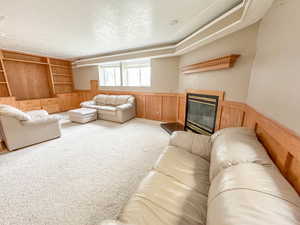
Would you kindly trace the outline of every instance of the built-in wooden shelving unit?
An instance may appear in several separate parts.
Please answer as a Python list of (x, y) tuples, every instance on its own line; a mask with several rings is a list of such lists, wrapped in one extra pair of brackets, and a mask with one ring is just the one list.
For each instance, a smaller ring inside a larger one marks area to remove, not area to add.
[(182, 69), (183, 74), (190, 74), (203, 72), (208, 71), (218, 70), (227, 69), (233, 67), (236, 61), (240, 56), (241, 55), (232, 54), (234, 55), (230, 55), (218, 58), (195, 64), (182, 67), (181, 71)]
[(12, 96), (11, 90), (8, 82), (7, 75), (4, 65), (3, 56), (2, 52), (0, 50), (0, 96)]
[(53, 77), (54, 87), (56, 93), (68, 93), (73, 91), (73, 83), (71, 66), (70, 62), (54, 59), (50, 59), (50, 65), (52, 72)]
[(47, 57), (23, 53), (4, 50), (0, 50), (0, 97), (14, 96), (18, 100), (49, 98), (55, 97), (58, 94), (71, 93), (73, 90), (73, 84), (71, 63), (70, 61)]

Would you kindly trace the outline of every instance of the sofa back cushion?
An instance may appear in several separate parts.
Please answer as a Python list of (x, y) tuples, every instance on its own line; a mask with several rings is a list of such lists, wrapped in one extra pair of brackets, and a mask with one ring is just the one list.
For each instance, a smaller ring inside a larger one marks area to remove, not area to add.
[(210, 160), (211, 144), (211, 139), (209, 136), (203, 135), (182, 131), (175, 131), (177, 132), (173, 132), (170, 138), (169, 145), (179, 147), (177, 148), (182, 148), (209, 161)]
[(133, 97), (129, 95), (118, 95), (120, 96), (115, 96), (117, 97), (116, 100), (116, 105), (120, 105), (124, 104), (129, 103), (128, 101), (130, 97)]
[(106, 103), (106, 95), (101, 94), (96, 96), (92, 99), (95, 101), (96, 105), (105, 105)]
[(227, 168), (241, 163), (256, 163), (264, 165), (273, 165), (273, 163), (266, 151), (260, 142), (259, 142), (253, 129), (245, 128), (227, 128), (217, 132), (211, 137), (212, 141), (211, 161), (210, 168), (210, 181), (214, 180), (213, 179), (218, 173)]
[(131, 98), (135, 99), (132, 96), (128, 95), (104, 95), (102, 94), (100, 95), (95, 96), (93, 100), (95, 101), (97, 105), (103, 106), (105, 105), (116, 106), (128, 103)]
[(276, 167), (268, 166), (252, 163), (244, 163), (233, 166), (224, 170), (217, 175), (212, 182), (210, 187), (208, 199), (208, 206), (207, 225), (258, 225), (284, 225), (300, 224), (300, 198), (296, 192), (280, 173)]

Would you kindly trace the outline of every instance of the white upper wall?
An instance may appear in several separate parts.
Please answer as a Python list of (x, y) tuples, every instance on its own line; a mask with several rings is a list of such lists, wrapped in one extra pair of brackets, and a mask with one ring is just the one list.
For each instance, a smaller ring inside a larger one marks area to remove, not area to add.
[(272, 8), (262, 21), (259, 29), (257, 45), (257, 53), (253, 67), (247, 102), (257, 110), (265, 115), (270, 117), (295, 131), (300, 134), (300, 96), (299, 92), (300, 88), (300, 65), (299, 58), (300, 46), (299, 42), (300, 38), (300, 32), (299, 27), (300, 15), (299, 11), (300, 7), (300, 0), (276, 1)]
[(240, 54), (241, 56), (237, 61), (234, 68), (224, 70), (204, 72), (196, 74), (185, 75), (181, 73), (179, 79), (179, 92), (183, 92), (189, 88), (193, 89), (212, 90), (220, 90), (225, 91), (225, 99), (228, 100), (244, 102), (246, 101), (252, 66), (256, 50), (256, 40), (258, 28), (258, 23), (223, 38), (180, 57), (180, 67), (223, 56), (230, 54)]
[[(179, 57), (169, 57), (165, 58), (157, 58), (151, 60), (151, 87), (109, 87), (101, 86), (100, 88), (103, 90), (128, 91), (134, 91), (157, 92), (168, 92), (166, 93), (176, 92), (178, 88), (178, 83), (179, 61)], [(99, 80), (98, 66), (87, 66), (85, 67), (80, 67), (73, 70), (74, 77), (75, 89), (81, 90), (85, 90), (90, 89), (90, 80)]]
[(73, 69), (73, 76), (74, 88), (77, 90), (89, 90), (90, 88), (90, 81), (93, 80), (99, 80), (99, 77), (98, 66), (88, 66), (86, 67), (82, 67)]

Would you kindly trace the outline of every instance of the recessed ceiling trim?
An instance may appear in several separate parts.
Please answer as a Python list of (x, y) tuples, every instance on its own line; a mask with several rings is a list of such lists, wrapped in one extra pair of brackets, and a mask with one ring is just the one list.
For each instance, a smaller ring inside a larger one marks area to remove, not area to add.
[(108, 59), (113, 57), (124, 56), (133, 54), (137, 54), (147, 52), (155, 51), (159, 51), (167, 49), (174, 49), (179, 47), (186, 42), (191, 39), (195, 36), (202, 32), (206, 29), (212, 26), (223, 19), (229, 16), (237, 11), (242, 9), (244, 4), (244, 2), (242, 2), (242, 3), (235, 7), (206, 25), (179, 42), (177, 44), (160, 47), (156, 48), (148, 49), (135, 50), (123, 53), (115, 54), (108, 55), (104, 56), (93, 57), (89, 58), (76, 60), (74, 63), (83, 62), (87, 62), (92, 60), (103, 59)]
[(177, 46), (176, 51), (177, 55), (183, 54), (196, 48), (201, 43), (211, 39), (215, 36), (221, 33), (226, 31), (237, 24), (238, 23), (240, 23), (242, 15), (245, 9), (241, 8), (239, 10), (235, 11), (229, 15), (216, 22), (211, 26), (210, 26), (198, 33), (192, 38), (185, 42), (180, 45)]
[[(157, 48), (136, 50), (118, 54), (114, 54), (78, 60), (73, 62), (73, 67), (77, 67), (94, 65), (102, 62), (123, 60), (130, 57), (131, 58), (156, 57), (181, 55), (191, 51), (199, 47), (209, 43), (232, 33), (256, 22), (263, 17), (268, 10), (271, 6), (274, 0), (244, 0), (242, 3), (232, 9), (213, 21), (192, 34), (188, 37), (181, 41), (176, 44)], [(224, 26), (219, 25), (224, 21)], [(232, 21), (229, 20), (232, 16)], [(210, 30), (212, 32), (206, 32)]]
[(169, 46), (157, 47), (159, 48), (144, 49), (132, 51), (121, 53), (108, 55), (95, 57), (83, 59), (77, 60), (74, 62), (84, 62), (94, 60), (101, 59), (105, 59), (114, 57), (123, 56), (134, 54), (144, 53), (149, 52), (165, 50), (174, 49), (175, 45), (167, 45)]
[(244, 2), (246, 1), (244, 1), (238, 5), (222, 15), (209, 23), (205, 25), (199, 29), (195, 32), (190, 35), (177, 43), (175, 46), (177, 47), (184, 43), (205, 30), (206, 29), (212, 26), (216, 23), (232, 14), (241, 9), (244, 7)]
[(232, 9), (228, 11), (224, 14), (207, 24), (199, 29), (195, 32), (190, 35), (177, 43), (173, 45), (169, 45), (161, 47), (148, 49), (135, 50), (126, 52), (124, 53), (120, 53), (102, 56), (93, 57), (89, 58), (76, 60), (74, 63), (83, 62), (88, 62), (92, 60), (103, 59), (108, 59), (114, 57), (124, 56), (133, 54), (137, 54), (155, 51), (159, 51), (169, 49), (174, 49), (174, 51), (179, 47), (197, 35), (205, 30), (210, 27), (239, 10), (243, 9), (243, 8), (245, 1), (243, 1), (243, 2), (236, 6)]

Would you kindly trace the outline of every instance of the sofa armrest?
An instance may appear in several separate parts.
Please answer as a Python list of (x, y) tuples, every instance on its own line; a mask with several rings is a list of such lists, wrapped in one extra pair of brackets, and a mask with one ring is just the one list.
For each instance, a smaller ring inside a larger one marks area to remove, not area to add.
[(96, 106), (97, 106), (95, 101), (91, 100), (92, 101), (86, 101), (81, 103), (80, 106), (83, 108), (92, 108)]
[(182, 148), (207, 160), (209, 161), (210, 159), (211, 145), (211, 138), (210, 136), (202, 135), (197, 134), (188, 132), (180, 131), (176, 131), (178, 132), (173, 132), (170, 139), (169, 144), (170, 145), (177, 147)]
[(117, 110), (125, 110), (129, 109), (133, 107), (133, 104), (131, 103), (125, 103), (127, 104), (123, 104), (116, 107)]
[(23, 120), (22, 125), (27, 126), (34, 126), (45, 125), (49, 124), (56, 123), (61, 119), (61, 117), (56, 115), (47, 115), (49, 116), (40, 117), (26, 121), (24, 121)]

